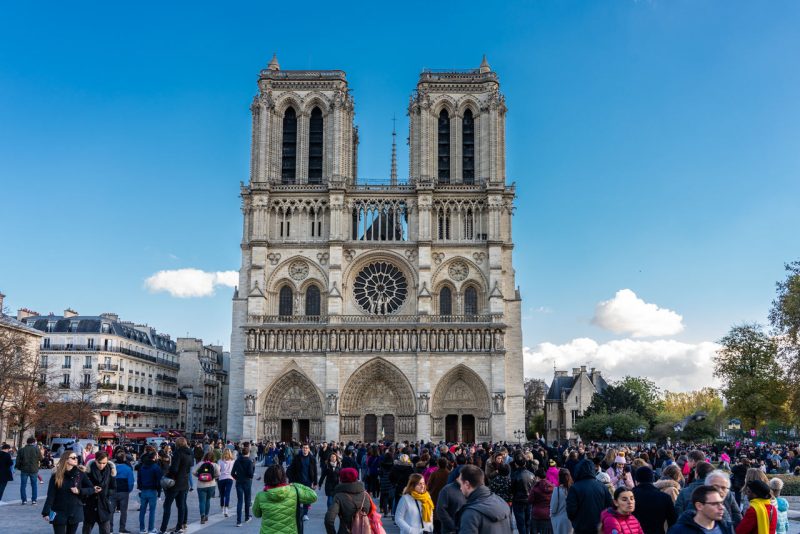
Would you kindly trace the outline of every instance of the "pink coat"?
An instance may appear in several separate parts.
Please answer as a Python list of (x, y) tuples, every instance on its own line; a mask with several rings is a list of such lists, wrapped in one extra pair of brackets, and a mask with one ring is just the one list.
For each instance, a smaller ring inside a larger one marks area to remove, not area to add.
[(548, 469), (546, 475), (546, 479), (555, 486), (559, 485), (558, 475), (559, 471), (558, 467), (554, 466), (549, 468)]
[(644, 534), (640, 524), (634, 515), (623, 515), (619, 514), (612, 508), (608, 508), (601, 513), (601, 519), (603, 534)]

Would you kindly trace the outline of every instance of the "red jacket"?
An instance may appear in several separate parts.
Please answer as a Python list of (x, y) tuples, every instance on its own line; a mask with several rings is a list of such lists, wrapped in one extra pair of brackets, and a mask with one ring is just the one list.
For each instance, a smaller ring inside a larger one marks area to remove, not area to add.
[(612, 508), (608, 508), (601, 513), (601, 519), (603, 534), (644, 534), (640, 524), (634, 515), (625, 515), (619, 514)]
[(528, 498), (528, 503), (532, 505), (532, 515), (534, 519), (541, 520), (546, 520), (550, 519), (550, 503), (554, 487), (547, 479), (541, 479), (533, 486)]
[[(735, 530), (736, 534), (758, 534), (756, 511), (751, 505), (746, 511), (741, 521)], [(770, 534), (775, 534), (777, 525), (778, 515), (777, 511), (772, 504), (766, 504), (765, 506), (768, 516), (770, 519)]]

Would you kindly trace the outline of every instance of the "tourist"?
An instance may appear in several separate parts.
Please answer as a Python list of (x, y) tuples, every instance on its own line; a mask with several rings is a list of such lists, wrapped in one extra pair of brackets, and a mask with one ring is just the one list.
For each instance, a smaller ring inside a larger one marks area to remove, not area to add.
[(777, 529), (778, 517), (778, 510), (770, 501), (772, 495), (768, 484), (759, 479), (749, 480), (743, 491), (749, 500), (750, 505), (745, 512), (741, 521), (735, 530), (737, 534), (775, 534)]
[[(432, 501), (436, 504), (435, 511), (438, 506), (438, 500), (441, 490), (446, 486), (448, 477), (450, 472), (448, 466), (448, 461), (446, 457), (440, 457), (436, 460), (437, 464), (437, 469), (431, 473), (427, 482), (428, 488)], [(436, 514), (434, 512), (434, 528), (435, 532), (441, 532), (441, 526)]]
[(177, 514), (176, 525), (173, 531), (183, 532), (186, 528), (188, 514), (187, 503), (190, 475), (193, 461), (192, 452), (185, 437), (180, 437), (175, 440), (175, 449), (165, 476), (174, 481), (174, 485), (164, 491), (165, 498), (160, 532), (166, 532), (170, 518), (172, 504), (175, 503)]
[(316, 493), (308, 487), (298, 483), (287, 484), (286, 475), (282, 465), (274, 464), (268, 467), (264, 475), (265, 488), (256, 495), (253, 510), (254, 517), (261, 518), (260, 534), (298, 534), (298, 528), (296, 520), (298, 506), (309, 505), (315, 502), (317, 498)]
[(433, 518), (434, 504), (427, 490), (424, 479), (421, 474), (413, 473), (408, 477), (408, 482), (396, 507), (395, 520), (401, 534), (419, 534), (423, 532), (433, 532)]
[(116, 469), (113, 463), (109, 462), (108, 454), (104, 451), (98, 451), (86, 467), (86, 474), (95, 492), (86, 498), (84, 509), (84, 515), (83, 534), (90, 534), (96, 522), (97, 523), (100, 534), (110, 534), (113, 511), (111, 506), (110, 499), (115, 487)]
[(778, 513), (778, 520), (776, 530), (776, 534), (788, 534), (788, 515), (789, 505), (787, 500), (780, 496), (784, 485), (783, 479), (773, 478), (768, 483), (775, 501), (773, 504), (777, 507)]
[(379, 472), (379, 468), (382, 459), (378, 446), (374, 445), (369, 450), (366, 461), (367, 473), (367, 482), (366, 486), (368, 490), (373, 498), (378, 498), (380, 494)]
[(27, 504), (26, 486), (28, 481), (30, 481), (31, 489), (31, 504), (36, 505), (38, 494), (38, 479), (37, 477), (40, 466), (40, 453), (34, 437), (29, 437), (26, 445), (19, 450), (16, 457), (15, 468), (20, 471), (20, 496), (22, 506)]
[(636, 486), (633, 490), (633, 495), (636, 503), (633, 514), (639, 522), (645, 534), (665, 534), (666, 530), (676, 522), (677, 516), (673, 502), (670, 496), (656, 488), (653, 482), (654, 471), (645, 465), (637, 469), (635, 473)]
[[(358, 472), (351, 468), (344, 468), (337, 474), (340, 482), (335, 489), (335, 494), (325, 516), (324, 523), (327, 534), (349, 534), (356, 514), (360, 512), (369, 515), (373, 510), (371, 499), (362, 482), (358, 480)], [(335, 526), (335, 521), (338, 516), (339, 522), (338, 532)]]
[(705, 479), (714, 469), (712, 465), (705, 461), (700, 461), (696, 463), (692, 473), (694, 472), (695, 480), (686, 486), (679, 494), (675, 503), (676, 514), (679, 515), (692, 508), (691, 496), (696, 488), (705, 485)]
[(497, 466), (494, 471), (494, 475), (489, 482), (488, 486), (491, 492), (498, 496), (511, 507), (511, 489), (510, 468), (508, 464), (503, 463)]
[[(93, 443), (87, 443), (83, 449), (81, 453), (82, 465), (88, 465), (96, 456), (94, 449)], [(114, 448), (107, 447), (102, 449), (108, 455), (106, 456), (110, 458)]]
[(566, 506), (567, 514), (572, 524), (575, 534), (597, 534), (601, 511), (613, 505), (612, 497), (604, 485), (596, 480), (594, 463), (590, 460), (584, 459), (579, 462), (575, 468), (576, 480), (568, 492)]
[(712, 533), (727, 534), (734, 534), (730, 524), (722, 520), (724, 513), (724, 501), (717, 489), (712, 486), (701, 485), (695, 488), (691, 495), (692, 509), (685, 512), (679, 516), (675, 525), (669, 529), (668, 534), (708, 534)]
[(742, 515), (734, 496), (730, 491), (731, 485), (731, 481), (730, 476), (726, 472), (719, 470), (714, 470), (706, 476), (704, 481), (705, 485), (709, 485), (715, 487), (723, 498), (725, 506), (725, 512), (723, 516), (723, 521), (730, 522), (735, 529), (741, 521)]
[(440, 532), (443, 534), (451, 534), (458, 531), (456, 520), (457, 513), (466, 502), (466, 498), (461, 491), (458, 481), (456, 480), (445, 485), (441, 490), (435, 503), (434, 514), (434, 519), (438, 521), (440, 525), (440, 530), (435, 532)]
[(662, 474), (661, 479), (655, 482), (654, 485), (658, 490), (668, 495), (674, 504), (682, 488), (683, 476), (680, 468), (675, 464), (673, 463), (665, 466), (662, 470)]
[(484, 483), (484, 473), (477, 466), (467, 465), (460, 470), (458, 481), (462, 493), (466, 499), (465, 504), (461, 507), (456, 516), (456, 522), (459, 532), (490, 534), (508, 533), (512, 531), (510, 507), (497, 496), (491, 493)]
[[(214, 449), (214, 455), (216, 459), (216, 451), (220, 450), (221, 454), (217, 462), (219, 469), (219, 475), (217, 483), (220, 494), (220, 503), (224, 517), (229, 517), (230, 496), (234, 481), (231, 473), (233, 468), (234, 463), (233, 453), (228, 449)], [(221, 446), (221, 442), (217, 444)]]
[(50, 479), (45, 503), (42, 513), (44, 520), (52, 522), (54, 534), (75, 534), (80, 523), (84, 521), (84, 499), (97, 492), (86, 475), (77, 468), (79, 457), (77, 453), (71, 452), (64, 452), (61, 456), (53, 474)]
[(528, 461), (522, 452), (517, 452), (514, 456), (514, 460), (512, 465), (511, 482), (511, 486), (512, 508), (518, 531), (526, 533), (530, 531), (532, 522), (531, 517), (531, 508), (528, 501), (532, 489), (536, 481), (534, 474), (527, 469)]
[(393, 508), (394, 502), (395, 489), (394, 484), (391, 478), (391, 474), (393, 469), (393, 460), (391, 454), (387, 452), (383, 455), (378, 471), (380, 487), (380, 504), (379, 506), (381, 514), (385, 516), (390, 515)]
[(633, 514), (635, 507), (635, 498), (632, 491), (624, 485), (616, 488), (613, 499), (613, 507), (610, 507), (601, 513), (601, 521), (603, 534), (644, 534), (639, 522)]
[(414, 474), (410, 459), (407, 454), (400, 454), (394, 463), (391, 471), (390, 478), (394, 486), (394, 495), (392, 507), (392, 514), (396, 516), (396, 509), (400, 500), (404, 493), (411, 475)]
[(536, 475), (537, 480), (529, 494), (528, 503), (532, 505), (531, 516), (531, 532), (534, 534), (551, 534), (552, 528), (550, 517), (550, 505), (554, 487), (548, 478), (547, 472), (540, 468)]
[(605, 472), (609, 475), (610, 481), (615, 490), (619, 487), (625, 486), (629, 489), (633, 489), (634, 486), (630, 469), (626, 464), (625, 456), (619, 455), (614, 458), (614, 465), (608, 468)]
[[(125, 451), (119, 450), (115, 457), (115, 467), (116, 471), (115, 482), (115, 489), (110, 498), (111, 511), (120, 510), (119, 527), (118, 533), (125, 534), (129, 532), (126, 527), (130, 492), (134, 490), (134, 479), (133, 470), (130, 465), (126, 460)], [(112, 512), (110, 528), (114, 532), (113, 521), (113, 514)]]
[(235, 485), (237, 498), (237, 526), (242, 526), (242, 509), (244, 505), (244, 524), (251, 520), (250, 512), (252, 480), (254, 475), (255, 467), (249, 456), (249, 448), (244, 446), (235, 461), (231, 473), (232, 477), (235, 481)]
[(2, 501), (3, 496), (7, 483), (13, 481), (13, 469), (14, 463), (10, 453), (11, 449), (10, 445), (4, 442), (0, 448), (0, 501)]
[[(300, 453), (293, 460), (287, 471), (288, 478), (290, 482), (304, 485), (313, 489), (317, 489), (317, 482), (318, 478), (316, 458), (310, 452), (310, 448), (308, 444), (303, 444)], [(309, 504), (303, 505), (303, 520), (308, 521), (308, 516)]]
[(322, 474), (319, 480), (319, 486), (322, 487), (324, 482), (324, 491), (327, 498), (327, 505), (329, 508), (332, 504), (334, 499), (335, 490), (340, 481), (340, 472), (342, 468), (336, 453), (331, 453), (328, 457), (328, 462), (322, 466)]
[[(154, 446), (146, 446), (140, 462), (137, 467), (137, 487), (139, 491), (140, 508), (139, 511), (139, 526), (140, 534), (143, 532), (153, 532), (155, 529), (155, 521), (157, 497), (160, 487), (160, 483), (162, 476), (162, 469), (156, 461), (156, 452)], [(149, 509), (147, 530), (145, 530), (145, 517)]]
[(551, 497), (550, 504), (550, 517), (553, 534), (573, 534), (573, 528), (566, 512), (566, 504), (567, 496), (573, 483), (570, 470), (562, 467), (559, 471), (559, 484), (555, 488)]
[(198, 479), (197, 484), (197, 490), (201, 525), (207, 523), (210, 510), (211, 502), (214, 496), (215, 488), (220, 475), (220, 466), (214, 460), (214, 453), (210, 449), (195, 467), (192, 474)]

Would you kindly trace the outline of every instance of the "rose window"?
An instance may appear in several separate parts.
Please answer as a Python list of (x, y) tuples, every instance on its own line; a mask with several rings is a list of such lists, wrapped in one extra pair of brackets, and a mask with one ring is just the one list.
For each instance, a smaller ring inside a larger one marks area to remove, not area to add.
[(408, 292), (408, 286), (405, 276), (396, 266), (386, 262), (375, 262), (363, 268), (356, 277), (354, 284), (354, 296), (359, 305), (366, 311), (370, 313), (383, 315), (395, 312), (405, 302)]

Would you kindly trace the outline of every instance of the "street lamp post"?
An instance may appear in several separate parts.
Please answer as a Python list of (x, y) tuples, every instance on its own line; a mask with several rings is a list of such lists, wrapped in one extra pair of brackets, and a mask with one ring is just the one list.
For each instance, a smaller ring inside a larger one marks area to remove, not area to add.
[(610, 441), (611, 436), (613, 432), (613, 429), (609, 426), (605, 428), (605, 433), (606, 435), (608, 440)]
[(644, 443), (643, 442), (643, 437), (646, 431), (646, 428), (642, 425), (640, 425), (637, 429), (637, 433), (639, 436), (640, 442)]
[(518, 439), (518, 443), (521, 444), (521, 442), (522, 438), (526, 436), (525, 431), (521, 429), (520, 429), (513, 431), (514, 436)]

